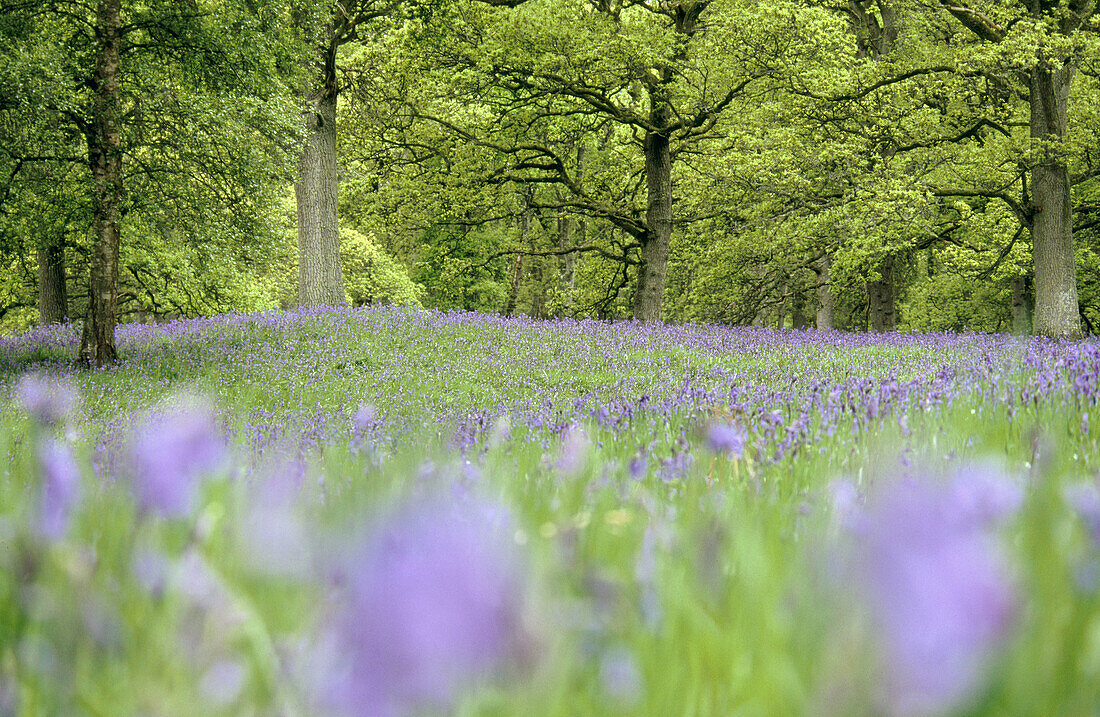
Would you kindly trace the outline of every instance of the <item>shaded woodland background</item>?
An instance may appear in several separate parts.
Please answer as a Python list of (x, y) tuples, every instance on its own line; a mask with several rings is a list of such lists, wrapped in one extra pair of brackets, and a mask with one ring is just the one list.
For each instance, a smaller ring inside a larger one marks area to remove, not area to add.
[(272, 0), (0, 1), (0, 331), (15, 332), (40, 322), (83, 319), (82, 359), (98, 364), (114, 360), (114, 322), (307, 305), (384, 302), (519, 314), (875, 330), (984, 330), (1071, 336), (1100, 328), (1100, 90), (1100, 29), (1095, 1), (979, 0), (969, 3), (860, 0), (826, 2), (494, 0), (377, 0), (317, 3)]

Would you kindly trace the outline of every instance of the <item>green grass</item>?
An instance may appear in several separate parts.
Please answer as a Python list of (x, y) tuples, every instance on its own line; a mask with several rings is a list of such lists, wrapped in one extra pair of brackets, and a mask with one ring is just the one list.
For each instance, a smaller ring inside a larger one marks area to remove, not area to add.
[[(40, 474), (34, 449), (46, 434), (10, 402), (0, 412), (0, 454), (7, 457), (0, 485), (0, 696), (12, 694), (15, 714), (313, 714), (318, 709), (299, 661), (323, 614), (330, 587), (314, 576), (270, 576), (257, 571), (244, 534), (259, 485), (300, 459), (305, 471), (294, 498), (298, 519), (311, 537), (313, 568), (395, 506), (421, 497), (470, 493), (505, 507), (511, 518), (506, 534), (525, 562), (525, 659), (448, 707), (468, 715), (727, 715), (872, 714), (890, 710), (881, 694), (876, 630), (843, 564), (856, 537), (840, 525), (829, 486), (847, 480), (870, 496), (905, 471), (930, 481), (976, 461), (992, 461), (1024, 485), (1024, 504), (996, 534), (1018, 585), (1019, 610), (968, 699), (952, 707), (965, 714), (1089, 714), (1100, 709), (1100, 582), (1100, 549), (1063, 497), (1063, 487), (1098, 475), (1097, 433), (1080, 431), (1088, 403), (1063, 390), (1014, 410), (982, 393), (986, 380), (975, 380), (941, 406), (899, 405), (855, 429), (849, 413), (836, 422), (811, 414), (806, 444), (773, 463), (774, 446), (755, 413), (733, 411), (721, 401), (683, 401), (668, 412), (640, 411), (616, 429), (587, 414), (576, 425), (586, 447), (573, 469), (562, 469), (563, 439), (516, 408), (553, 399), (552, 419), (571, 424), (574, 401), (595, 392), (592, 405), (649, 394), (655, 403), (674, 394), (684, 377), (705, 390), (736, 376), (743, 386), (787, 392), (777, 405), (786, 426), (798, 416), (811, 378), (833, 386), (852, 377), (926, 379), (929, 366), (970, 366), (982, 346), (806, 345), (781, 337), (743, 349), (711, 350), (663, 336), (641, 349), (599, 327), (595, 336), (550, 324), (487, 325), (369, 313), (356, 322), (320, 319), (292, 326), (197, 327), (193, 333), (129, 345), (127, 362), (112, 371), (71, 374), (85, 399), (68, 426), (50, 435), (72, 443), (84, 475), (83, 498), (67, 538), (50, 544), (28, 530)], [(232, 462), (206, 482), (199, 507), (187, 521), (153, 520), (136, 512), (119, 462), (128, 433), (147, 409), (182, 389), (210, 395), (235, 439)], [(703, 445), (711, 422), (742, 422), (754, 447), (740, 458), (713, 454)], [(461, 454), (451, 443), (464, 414), (476, 410), (513, 415), (510, 438), (489, 424)], [(223, 659), (243, 664), (247, 678), (224, 704), (204, 689), (204, 676)], [(381, 439), (358, 445), (349, 424), (361, 401), (376, 406), (385, 426)], [(1006, 345), (998, 349), (995, 376), (1024, 385), (1035, 376)], [(249, 438), (260, 413), (286, 438), (258, 448)], [(164, 563), (163, 583), (152, 588), (134, 564), (153, 556)], [(680, 476), (662, 480), (659, 462), (683, 452), (694, 460)], [(325, 437), (302, 444), (313, 410), (327, 417)], [(628, 468), (641, 451), (648, 454), (647, 470), (635, 480)]]

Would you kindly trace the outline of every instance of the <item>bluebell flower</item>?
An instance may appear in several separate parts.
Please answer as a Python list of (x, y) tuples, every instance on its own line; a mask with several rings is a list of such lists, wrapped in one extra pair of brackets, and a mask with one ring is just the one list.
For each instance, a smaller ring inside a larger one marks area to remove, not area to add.
[(130, 469), (134, 492), (142, 510), (164, 517), (177, 518), (189, 515), (194, 507), (202, 480), (220, 465), (226, 453), (225, 440), (218, 430), (215, 414), (206, 404), (193, 401), (185, 401), (174, 406), (164, 407), (150, 415), (132, 438), (129, 448)]
[(747, 437), (745, 429), (738, 425), (714, 424), (709, 429), (707, 435), (707, 445), (709, 449), (717, 453), (727, 453), (739, 458), (742, 454)]
[(52, 378), (39, 374), (30, 374), (22, 377), (15, 390), (16, 400), (31, 417), (39, 424), (46, 427), (57, 426), (69, 416), (75, 406), (78, 396), (76, 389), (67, 380)]
[(458, 510), (435, 503), (410, 508), (386, 520), (342, 565), (337, 581), (346, 594), (334, 624), (340, 662), (346, 666), (346, 673), (327, 685), (327, 699), (349, 714), (391, 715), (422, 708), (444, 711), (467, 684), (490, 676), (517, 656), (517, 646), (522, 643), (524, 587), (520, 568), (503, 537), (476, 520), (481, 511)]
[(862, 579), (882, 649), (885, 710), (892, 714), (939, 714), (963, 707), (980, 689), (991, 657), (1004, 644), (1016, 619), (1019, 601), (1006, 564), (990, 529), (1016, 502), (1009, 492), (996, 487), (1001, 477), (968, 468), (948, 483), (902, 481), (888, 487), (867, 513), (862, 542)]
[(38, 532), (47, 539), (55, 540), (63, 537), (67, 531), (72, 511), (79, 498), (80, 488), (80, 474), (71, 450), (67, 444), (52, 440), (47, 440), (42, 442), (38, 449), (38, 459), (41, 475), (39, 511), (37, 523)]

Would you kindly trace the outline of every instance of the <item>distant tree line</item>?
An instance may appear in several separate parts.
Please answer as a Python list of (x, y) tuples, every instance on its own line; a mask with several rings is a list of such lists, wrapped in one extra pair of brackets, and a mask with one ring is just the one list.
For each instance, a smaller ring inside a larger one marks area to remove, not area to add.
[(584, 316), (866, 330), (972, 328), (1073, 336), (1100, 326), (1100, 87), (1100, 21), (1094, 1), (734, 0), (350, 0), (310, 3), (295, 0), (0, 0), (0, 326), (9, 330), (70, 317), (83, 319), (82, 361), (98, 365), (114, 360), (116, 321), (281, 306), (389, 301), (540, 316)]

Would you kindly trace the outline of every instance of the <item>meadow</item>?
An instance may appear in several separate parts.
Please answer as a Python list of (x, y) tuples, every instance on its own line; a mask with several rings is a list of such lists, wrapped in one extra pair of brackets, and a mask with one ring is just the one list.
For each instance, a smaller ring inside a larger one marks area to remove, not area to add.
[(73, 367), (79, 337), (71, 324), (0, 339), (0, 714), (484, 715), (1095, 714), (1100, 710), (1100, 491), (1095, 404), (1100, 384), (1100, 344), (983, 334), (877, 334), (503, 318), (496, 315), (347, 307), (218, 317), (119, 328), (120, 364), (98, 371)]

